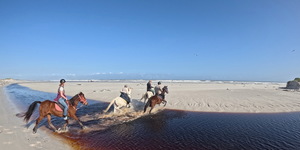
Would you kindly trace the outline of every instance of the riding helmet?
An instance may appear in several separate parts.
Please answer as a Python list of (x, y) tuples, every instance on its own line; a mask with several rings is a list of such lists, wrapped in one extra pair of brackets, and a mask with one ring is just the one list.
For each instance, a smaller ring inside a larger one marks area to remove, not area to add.
[(65, 83), (66, 82), (65, 79), (61, 79), (60, 82), (61, 83)]

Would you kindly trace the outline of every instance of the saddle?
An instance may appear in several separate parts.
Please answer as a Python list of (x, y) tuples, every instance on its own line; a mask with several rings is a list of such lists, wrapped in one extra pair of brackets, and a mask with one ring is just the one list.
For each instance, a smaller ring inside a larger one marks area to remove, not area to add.
[(149, 98), (155, 94), (151, 91), (147, 91), (146, 93), (148, 98)]
[[(64, 108), (64, 106), (58, 102), (55, 101), (55, 109), (58, 111), (62, 112)], [(66, 100), (67, 104), (68, 106), (69, 104), (68, 100), (67, 102)]]
[(156, 96), (162, 100), (165, 100), (165, 95), (161, 94), (157, 94)]
[(129, 95), (125, 93), (121, 93), (120, 97), (124, 99), (127, 103), (128, 105), (130, 102), (131, 101), (129, 96), (127, 96)]

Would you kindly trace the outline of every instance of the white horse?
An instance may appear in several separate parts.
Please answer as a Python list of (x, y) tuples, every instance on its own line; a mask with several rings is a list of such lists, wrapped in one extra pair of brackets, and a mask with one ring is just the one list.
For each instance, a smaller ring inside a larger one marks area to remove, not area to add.
[[(121, 108), (125, 106), (128, 108), (130, 107), (130, 103), (128, 104), (127, 105), (127, 101), (120, 97), (115, 97), (117, 98), (113, 99), (106, 109), (104, 110), (104, 114), (105, 113), (109, 110), (113, 103), (114, 105), (114, 113), (119, 112), (121, 112)], [(130, 87), (128, 90), (128, 95), (131, 100), (131, 93), (132, 89)]]
[(154, 95), (151, 91), (147, 91), (142, 97), (140, 100), (141, 102), (144, 98), (144, 103), (146, 103), (150, 97), (152, 97)]

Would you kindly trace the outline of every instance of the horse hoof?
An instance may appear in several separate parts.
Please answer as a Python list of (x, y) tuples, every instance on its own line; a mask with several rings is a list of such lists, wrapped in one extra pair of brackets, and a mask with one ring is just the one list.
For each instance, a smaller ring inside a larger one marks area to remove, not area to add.
[(61, 133), (68, 132), (69, 128), (68, 130), (68, 127), (64, 128), (59, 128), (54, 132)]
[(61, 133), (60, 128), (57, 130), (54, 131), (57, 133)]

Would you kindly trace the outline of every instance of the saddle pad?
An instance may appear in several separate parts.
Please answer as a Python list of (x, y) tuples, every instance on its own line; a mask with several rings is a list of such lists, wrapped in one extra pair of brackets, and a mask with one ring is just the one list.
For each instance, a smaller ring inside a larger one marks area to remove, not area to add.
[[(55, 102), (55, 108), (57, 111), (61, 111), (62, 113), (64, 106), (59, 103), (60, 102)], [(69, 102), (67, 101), (68, 106), (69, 104)]]

